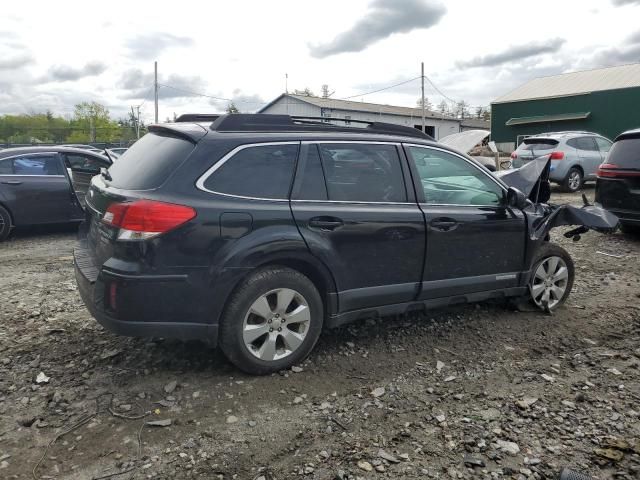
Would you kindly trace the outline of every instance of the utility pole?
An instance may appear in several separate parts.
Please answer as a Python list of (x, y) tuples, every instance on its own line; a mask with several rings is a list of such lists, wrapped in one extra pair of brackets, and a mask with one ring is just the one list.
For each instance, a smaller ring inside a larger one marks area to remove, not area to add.
[(424, 80), (425, 76), (424, 75), (424, 62), (421, 62), (421, 98), (422, 120), (422, 132), (426, 134), (425, 117), (425, 101)]
[(155, 104), (155, 123), (158, 123), (158, 70), (157, 61), (155, 61), (154, 64), (154, 82)]
[(136, 135), (137, 139), (141, 138), (140, 137), (140, 105), (136, 106), (137, 114), (137, 116), (135, 111), (134, 113), (134, 108), (135, 107), (131, 106), (132, 119), (133, 118)]

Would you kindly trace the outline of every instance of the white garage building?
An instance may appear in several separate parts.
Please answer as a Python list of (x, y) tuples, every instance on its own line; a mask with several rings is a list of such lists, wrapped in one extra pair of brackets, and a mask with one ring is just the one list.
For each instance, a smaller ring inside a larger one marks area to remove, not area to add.
[[(294, 116), (337, 118), (348, 120), (377, 121), (414, 127), (420, 129), (422, 125), (422, 112), (420, 108), (401, 107), (395, 106), (301, 95), (283, 94), (256, 112), (270, 114), (286, 114)], [(465, 129), (466, 120), (462, 120), (445, 116), (428, 110), (425, 117), (426, 133), (438, 139)]]

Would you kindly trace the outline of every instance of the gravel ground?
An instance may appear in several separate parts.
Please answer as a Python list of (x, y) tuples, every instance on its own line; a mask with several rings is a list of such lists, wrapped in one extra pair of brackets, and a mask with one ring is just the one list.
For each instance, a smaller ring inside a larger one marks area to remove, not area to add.
[[(256, 379), (237, 372), (217, 351), (198, 343), (123, 338), (105, 331), (88, 315), (77, 293), (72, 268), (73, 229), (42, 229), (17, 232), (0, 250), (0, 478), (192, 478), (249, 479), (498, 478), (531, 479), (556, 478), (565, 465), (600, 478), (640, 479), (640, 238), (589, 232), (577, 244), (564, 238), (557, 228), (551, 237), (570, 251), (577, 267), (575, 289), (564, 307), (551, 316), (536, 312), (517, 312), (500, 303), (485, 303), (433, 311), (429, 315), (369, 320), (324, 333), (310, 360), (294, 370)], [(579, 203), (579, 197), (554, 192), (554, 201)]]

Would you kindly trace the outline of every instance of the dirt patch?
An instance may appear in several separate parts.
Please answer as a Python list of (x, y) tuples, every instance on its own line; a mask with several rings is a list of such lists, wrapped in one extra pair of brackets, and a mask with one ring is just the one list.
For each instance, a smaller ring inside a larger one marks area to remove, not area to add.
[[(576, 284), (566, 306), (551, 316), (536, 312), (516, 312), (500, 304), (487, 303), (434, 311), (428, 315), (364, 321), (325, 333), (301, 373), (288, 372), (260, 378), (244, 376), (227, 363), (218, 352), (198, 343), (123, 338), (104, 331), (87, 313), (75, 288), (71, 256), (75, 233), (71, 230), (19, 232), (0, 246), (0, 478), (30, 478), (36, 465), (36, 478), (187, 478), (262, 479), (405, 478), (556, 478), (564, 465), (603, 478), (639, 478), (640, 466), (640, 239), (618, 234), (605, 236), (590, 231), (578, 243), (564, 238), (559, 228), (551, 236), (572, 254), (577, 268)], [(554, 193), (554, 201), (580, 203), (579, 196)]]

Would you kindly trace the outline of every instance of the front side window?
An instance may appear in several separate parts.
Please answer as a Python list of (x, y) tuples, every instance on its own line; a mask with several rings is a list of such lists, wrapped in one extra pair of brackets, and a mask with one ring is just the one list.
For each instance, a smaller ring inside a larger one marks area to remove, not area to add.
[(379, 144), (349, 144), (337, 143), (335, 144), (318, 144), (319, 150), (326, 181), (326, 186), (329, 200), (335, 201), (396, 203), (408, 201), (399, 156), (395, 145)]
[(272, 145), (250, 146), (239, 151), (229, 159), (206, 179), (203, 186), (209, 191), (237, 196), (270, 199), (287, 199), (288, 197), (298, 151), (298, 144), (274, 144)]
[(54, 153), (49, 155), (25, 155), (8, 159), (2, 161), (3, 165), (0, 168), (0, 173), (29, 176), (46, 176), (63, 175), (60, 163), (57, 156)]
[(477, 167), (462, 158), (444, 151), (421, 147), (408, 147), (409, 154), (416, 167), (424, 193), (425, 203), (435, 205), (490, 206), (495, 206), (501, 204), (503, 196), (502, 188)]
[(11, 159), (3, 159), (5, 160), (0, 160), (0, 175), (9, 175), (13, 174), (13, 160)]

